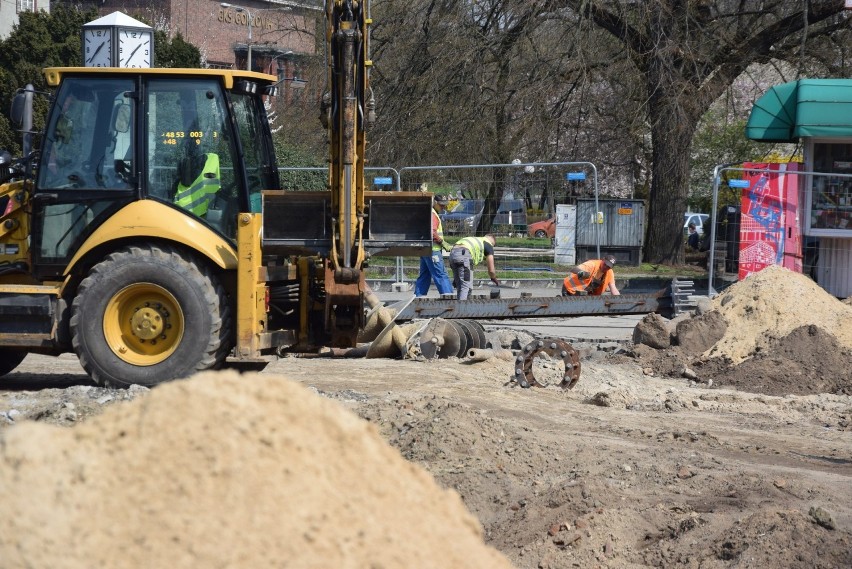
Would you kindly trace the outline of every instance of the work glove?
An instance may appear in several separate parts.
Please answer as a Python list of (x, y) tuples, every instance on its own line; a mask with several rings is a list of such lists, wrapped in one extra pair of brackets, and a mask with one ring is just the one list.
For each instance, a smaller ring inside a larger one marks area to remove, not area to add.
[(601, 287), (602, 286), (602, 282), (599, 280), (595, 279), (591, 281), (591, 285), (590, 285), (592, 289), (597, 289)]
[(449, 252), (452, 248), (452, 245), (445, 240), (440, 243), (441, 248), (445, 251)]
[(500, 286), (500, 280), (495, 277), (493, 278), (491, 278), (491, 280), (496, 286)]
[(586, 279), (590, 277), (590, 273), (584, 270), (578, 270), (576, 273), (580, 279)]

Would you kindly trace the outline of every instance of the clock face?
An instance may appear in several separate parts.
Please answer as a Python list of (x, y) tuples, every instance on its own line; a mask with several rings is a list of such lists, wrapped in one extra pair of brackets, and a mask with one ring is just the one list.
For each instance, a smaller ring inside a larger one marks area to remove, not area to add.
[(119, 44), (118, 45), (118, 66), (125, 68), (151, 68), (153, 50), (152, 47), (152, 32), (144, 30), (136, 30), (120, 29), (118, 33)]
[(84, 29), (84, 42), (83, 46), (84, 66), (89, 67), (108, 67), (112, 65), (111, 50), (111, 30), (105, 28)]

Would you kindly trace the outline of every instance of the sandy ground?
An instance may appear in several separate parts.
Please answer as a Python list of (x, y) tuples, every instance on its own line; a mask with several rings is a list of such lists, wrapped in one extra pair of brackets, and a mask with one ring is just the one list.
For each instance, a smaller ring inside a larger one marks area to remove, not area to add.
[[(724, 320), (715, 349), (698, 354), (685, 351), (685, 344), (658, 350), (628, 343), (614, 353), (584, 349), (580, 381), (570, 392), (557, 387), (522, 389), (511, 382), (513, 363), (495, 358), (484, 362), (287, 358), (244, 380), (261, 385), (287, 377), (366, 419), (404, 458), (430, 472), (441, 487), (455, 490), (482, 526), (484, 539), (518, 568), (621, 567), (804, 567), (837, 568), (852, 566), (852, 397), (850, 391), (852, 360), (844, 334), (832, 336), (811, 324), (791, 321), (776, 339), (771, 334), (777, 315), (762, 307), (763, 326), (752, 313), (747, 327), (732, 310), (744, 310), (736, 295), (753, 294), (742, 288), (714, 301), (715, 317), (704, 321), (706, 331)], [(71, 427), (72, 432), (128, 400), (147, 400), (152, 394), (147, 389), (112, 390), (92, 386), (73, 357), (30, 357), (4, 381), (0, 397), (0, 441), (26, 419)], [(749, 326), (762, 336), (750, 356), (733, 339)], [(831, 368), (811, 363), (818, 355), (830, 356)], [(684, 367), (692, 368), (691, 379), (682, 378)], [(174, 407), (175, 427), (183, 409)], [(303, 434), (306, 446), (312, 439), (310, 429)], [(421, 566), (413, 562), (386, 566)]]

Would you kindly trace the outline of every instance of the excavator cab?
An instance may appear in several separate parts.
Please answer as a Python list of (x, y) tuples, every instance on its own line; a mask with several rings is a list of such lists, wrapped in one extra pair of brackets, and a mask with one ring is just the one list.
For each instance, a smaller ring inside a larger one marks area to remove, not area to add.
[(165, 74), (88, 72), (84, 70), (47, 70), (60, 86), (46, 128), (34, 194), (33, 222), (33, 265), (37, 278), (60, 277), (85, 239), (123, 206), (138, 200), (153, 200), (189, 213), (217, 233), (233, 241), (236, 237), (236, 214), (241, 211), (257, 211), (262, 190), (274, 190), (279, 187), (271, 141), (259, 100), (238, 83), (226, 90), (221, 77), (199, 74), (187, 76)]

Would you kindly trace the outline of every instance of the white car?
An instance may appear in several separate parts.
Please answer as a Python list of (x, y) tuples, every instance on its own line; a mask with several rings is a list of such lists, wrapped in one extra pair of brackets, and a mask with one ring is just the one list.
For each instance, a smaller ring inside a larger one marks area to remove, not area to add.
[(696, 227), (696, 230), (699, 235), (703, 235), (703, 226), (706, 220), (710, 218), (709, 214), (697, 213), (684, 213), (684, 222), (683, 227), (684, 235), (688, 235), (688, 227), (690, 223), (694, 223)]

